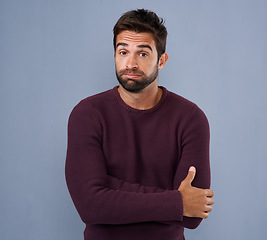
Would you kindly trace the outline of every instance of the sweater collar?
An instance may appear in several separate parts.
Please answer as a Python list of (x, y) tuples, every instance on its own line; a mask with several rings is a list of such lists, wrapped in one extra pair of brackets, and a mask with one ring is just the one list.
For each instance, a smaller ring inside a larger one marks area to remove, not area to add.
[(116, 98), (121, 106), (127, 110), (131, 112), (139, 113), (141, 114), (145, 114), (153, 112), (157, 110), (158, 110), (165, 100), (168, 93), (168, 91), (165, 87), (161, 86), (158, 87), (162, 89), (162, 95), (158, 103), (153, 107), (148, 109), (142, 110), (134, 108), (128, 105), (124, 102), (120, 96), (119, 92), (118, 91), (118, 86), (115, 86), (112, 90)]

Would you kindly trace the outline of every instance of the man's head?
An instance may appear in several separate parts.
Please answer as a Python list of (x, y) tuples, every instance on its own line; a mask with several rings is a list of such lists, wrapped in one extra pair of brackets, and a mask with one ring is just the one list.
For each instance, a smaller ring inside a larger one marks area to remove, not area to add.
[(138, 33), (144, 33), (144, 32), (152, 34), (155, 42), (158, 54), (158, 60), (162, 54), (165, 53), (166, 48), (167, 32), (166, 28), (165, 28), (163, 19), (159, 18), (154, 12), (148, 10), (140, 9), (129, 11), (122, 15), (115, 25), (113, 29), (114, 36), (113, 41), (114, 49), (116, 49), (116, 43), (118, 34), (124, 31), (132, 31)]
[(159, 19), (155, 13), (145, 10), (138, 10), (125, 13), (118, 21), (114, 28), (114, 45), (115, 53), (116, 75), (121, 86), (128, 91), (133, 92), (139, 92), (153, 83), (157, 84), (158, 74), (158, 70), (162, 68), (168, 59), (168, 55), (165, 52), (166, 41), (167, 33), (166, 29), (162, 23), (163, 21)]

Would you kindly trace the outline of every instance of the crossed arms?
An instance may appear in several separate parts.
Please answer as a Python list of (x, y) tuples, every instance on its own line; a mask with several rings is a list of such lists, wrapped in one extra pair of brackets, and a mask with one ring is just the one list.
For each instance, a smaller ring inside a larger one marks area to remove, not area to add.
[[(121, 179), (108, 175), (104, 156), (99, 138), (99, 134), (93, 130), (96, 128), (96, 122), (81, 108), (76, 108), (72, 113), (69, 120), (68, 137), (68, 147), (66, 165), (66, 179), (71, 196), (78, 212), (85, 223), (98, 224), (123, 224), (153, 221), (163, 222), (167, 224), (178, 224), (190, 228), (196, 228), (200, 223), (202, 218), (206, 218), (211, 210), (213, 191), (201, 188), (209, 188), (210, 181), (209, 164), (208, 156), (205, 162), (191, 161), (187, 161), (191, 153), (187, 149), (187, 145), (195, 144), (196, 151), (200, 154), (207, 154), (207, 151), (199, 151), (199, 142), (203, 142), (200, 131), (200, 140), (196, 139), (185, 138), (182, 155), (181, 160), (177, 167), (175, 177), (173, 181), (173, 189), (166, 190), (155, 187), (149, 187), (134, 183), (130, 183)], [(195, 166), (198, 172), (188, 170), (191, 165)], [(203, 131), (207, 131), (206, 126)], [(207, 138), (204, 144), (207, 144)], [(206, 124), (204, 120), (202, 124)]]

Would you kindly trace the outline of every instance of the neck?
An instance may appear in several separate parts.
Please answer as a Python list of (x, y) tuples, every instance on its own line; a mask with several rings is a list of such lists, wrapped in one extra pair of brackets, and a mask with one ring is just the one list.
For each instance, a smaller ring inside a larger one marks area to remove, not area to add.
[(118, 91), (120, 95), (120, 96), (125, 103), (131, 107), (136, 109), (143, 110), (149, 109), (153, 107), (158, 103), (161, 98), (162, 94), (162, 89), (159, 88), (158, 85), (157, 81), (155, 81), (141, 91), (137, 93), (130, 92), (126, 90), (120, 85), (119, 86)]

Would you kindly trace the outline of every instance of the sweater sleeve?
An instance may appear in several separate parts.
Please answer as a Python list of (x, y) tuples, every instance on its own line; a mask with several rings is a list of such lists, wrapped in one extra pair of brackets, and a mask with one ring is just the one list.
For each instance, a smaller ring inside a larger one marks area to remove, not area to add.
[[(100, 128), (92, 113), (82, 104), (80, 104), (75, 107), (70, 116), (68, 127), (68, 145), (65, 170), (68, 188), (75, 206), (83, 222), (93, 224), (124, 224), (151, 221), (169, 221), (182, 220), (182, 211), (180, 211), (182, 203), (182, 198), (180, 192), (175, 190), (170, 190), (162, 191), (151, 188), (143, 188), (142, 186), (132, 185), (128, 183), (124, 183), (120, 186), (120, 180), (111, 177), (107, 175), (106, 167), (102, 149)], [(109, 181), (112, 180), (115, 185), (111, 186)], [(129, 187), (131, 191), (124, 190)]]
[[(181, 147), (182, 151), (179, 163), (176, 172), (174, 180), (174, 189), (178, 189), (181, 182), (187, 176), (190, 166), (195, 166), (196, 170), (196, 175), (191, 185), (198, 188), (206, 189), (210, 188), (210, 173), (209, 150), (209, 143), (210, 137), (209, 126), (208, 121), (204, 113), (195, 105), (192, 109), (183, 132), (182, 137), (182, 143)], [(180, 224), (187, 228), (193, 229), (197, 227), (201, 223), (202, 219), (200, 218), (195, 218), (183, 217), (183, 221)]]
[[(118, 190), (122, 191), (140, 193), (149, 193), (164, 192), (165, 190), (155, 187), (151, 187), (143, 186), (139, 184), (135, 183), (130, 183), (126, 181), (119, 179), (116, 178), (109, 175), (108, 174), (108, 179), (109, 187), (114, 190)], [(182, 221), (158, 221), (158, 222), (169, 225), (176, 225)], [(184, 207), (180, 206), (181, 209), (183, 208)]]
[(109, 186), (110, 189), (117, 190), (129, 192), (142, 193), (149, 193), (164, 192), (165, 190), (155, 187), (149, 187), (140, 185), (142, 184), (134, 183), (130, 183), (126, 181), (119, 179), (109, 175), (107, 175)]

